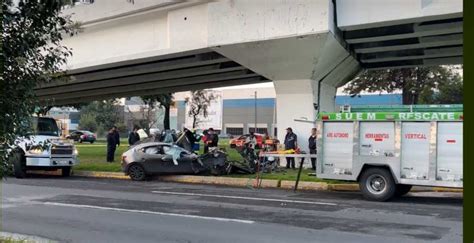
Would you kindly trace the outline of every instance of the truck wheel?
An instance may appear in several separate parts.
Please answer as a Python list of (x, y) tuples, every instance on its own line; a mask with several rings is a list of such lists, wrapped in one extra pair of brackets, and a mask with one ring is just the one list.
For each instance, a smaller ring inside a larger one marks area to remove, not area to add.
[(396, 187), (395, 182), (391, 174), (387, 169), (381, 168), (369, 168), (363, 172), (359, 181), (359, 186), (362, 193), (365, 198), (369, 200), (376, 201), (385, 201), (391, 198), (395, 195)]
[(132, 164), (128, 169), (128, 173), (130, 178), (135, 181), (142, 181), (146, 179), (146, 173), (143, 167), (144, 166), (142, 166), (138, 164)]
[(395, 197), (396, 196), (402, 196), (406, 194), (411, 190), (412, 186), (413, 185), (405, 185), (400, 184), (396, 185)]
[(73, 168), (69, 167), (64, 167), (60, 170), (62, 170), (62, 176), (65, 177), (69, 177), (71, 174), (71, 169)]
[(20, 151), (16, 151), (12, 153), (12, 160), (14, 176), (17, 178), (25, 178), (27, 174), (26, 173), (26, 159), (23, 153), (19, 152)]

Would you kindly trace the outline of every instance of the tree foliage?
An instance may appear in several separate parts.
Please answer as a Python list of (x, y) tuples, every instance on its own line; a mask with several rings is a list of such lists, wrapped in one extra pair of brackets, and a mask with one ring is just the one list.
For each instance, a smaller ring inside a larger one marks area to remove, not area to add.
[(79, 129), (93, 132), (97, 132), (98, 128), (98, 125), (95, 119), (96, 118), (94, 114), (90, 113), (83, 113), (85, 114), (81, 114), (79, 122)]
[(34, 92), (34, 88), (41, 83), (46, 83), (62, 74), (60, 67), (66, 62), (66, 58), (72, 54), (68, 48), (60, 43), (64, 35), (73, 35), (77, 27), (68, 16), (59, 15), (63, 2), (52, 0), (22, 1), (4, 0), (2, 4), (3, 19), (2, 24), (2, 76), (0, 82), (0, 134), (1, 152), (1, 177), (9, 166), (6, 161), (6, 148), (13, 144), (17, 136), (24, 133), (28, 126), (25, 122), (33, 113), (37, 102)]
[(141, 98), (145, 104), (146, 104), (150, 107), (159, 106), (157, 107), (164, 108), (165, 112), (164, 113), (163, 123), (165, 131), (170, 129), (170, 109), (171, 107), (174, 103), (173, 98), (173, 94), (171, 93), (165, 93), (163, 94), (151, 95), (145, 96), (141, 96)]
[(419, 103), (424, 104), (463, 104), (463, 78), (458, 74), (454, 74), (451, 80), (450, 78), (445, 82), (440, 83), (436, 88), (424, 90), (420, 96)]
[(451, 68), (446, 66), (432, 66), (430, 67), (422, 67), (395, 69), (377, 70), (366, 70), (350, 82), (348, 84), (344, 91), (353, 96), (357, 95), (364, 91), (369, 92), (387, 92), (402, 91), (403, 100), (403, 104), (418, 104), (420, 100), (420, 95), (443, 86), (451, 81), (456, 75), (460, 76)]
[[(117, 126), (121, 121), (117, 111), (117, 101), (114, 99), (109, 99), (111, 100), (97, 101), (92, 102), (87, 105), (82, 107), (80, 113), (81, 111), (79, 126), (81, 129), (95, 131), (106, 131), (113, 126)], [(91, 123), (91, 119), (96, 123), (95, 128)]]
[(192, 117), (193, 119), (193, 128), (197, 128), (196, 127), (200, 121), (199, 120), (199, 116), (207, 117), (208, 115), (208, 108), (209, 108), (212, 101), (216, 99), (215, 95), (213, 93), (206, 90), (193, 90), (195, 91), (191, 91), (191, 95), (185, 99), (185, 102), (189, 108), (188, 113), (188, 115)]

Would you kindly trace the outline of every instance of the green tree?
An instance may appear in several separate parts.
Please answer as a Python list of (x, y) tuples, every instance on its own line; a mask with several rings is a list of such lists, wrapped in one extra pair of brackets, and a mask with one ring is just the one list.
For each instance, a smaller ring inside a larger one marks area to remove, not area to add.
[(192, 125), (195, 129), (197, 125), (200, 121), (199, 122), (199, 117), (201, 114), (204, 118), (208, 116), (208, 108), (209, 108), (212, 101), (216, 99), (216, 97), (213, 93), (206, 90), (193, 90), (195, 91), (191, 91), (191, 96), (186, 98), (185, 101), (186, 104), (189, 108), (188, 115), (192, 117), (193, 121)]
[(463, 80), (461, 76), (456, 73), (453, 77), (449, 79), (445, 82), (440, 83), (436, 88), (424, 90), (420, 96), (420, 104), (463, 104)]
[(390, 93), (396, 91), (402, 91), (403, 100), (403, 104), (415, 104), (419, 103), (419, 99), (423, 92), (437, 87), (446, 83), (451, 80), (455, 72), (450, 68), (446, 66), (433, 66), (429, 67), (422, 67), (395, 69), (375, 70), (367, 70), (363, 72), (350, 82), (348, 84), (344, 91), (353, 96), (357, 95), (364, 91), (371, 92), (380, 92), (385, 91)]
[(150, 107), (153, 107), (157, 105), (161, 108), (164, 108), (165, 112), (164, 113), (163, 123), (165, 131), (170, 129), (170, 110), (171, 106), (174, 104), (173, 98), (173, 94), (171, 93), (165, 93), (163, 94), (145, 96), (141, 96), (141, 98), (145, 104), (146, 104)]
[[(120, 122), (120, 119), (117, 110), (117, 101), (113, 99), (109, 99), (111, 100), (97, 101), (92, 102), (87, 105), (82, 107), (80, 111), (81, 115), (80, 126), (84, 128), (87, 124), (81, 124), (82, 119), (84, 116), (84, 122), (88, 122), (87, 126), (91, 127), (91, 119), (96, 123), (96, 131), (105, 131)], [(80, 129), (86, 129), (82, 128)]]
[(1, 145), (0, 152), (1, 166), (0, 177), (11, 167), (6, 158), (6, 149), (14, 143), (16, 137), (24, 133), (29, 125), (25, 122), (34, 113), (34, 109), (37, 102), (34, 92), (34, 88), (41, 83), (46, 83), (62, 74), (61, 66), (72, 53), (68, 48), (61, 44), (62, 36), (74, 34), (77, 27), (68, 16), (61, 15), (60, 10), (64, 2), (52, 0), (22, 1), (2, 0), (3, 27), (2, 36), (2, 76), (0, 80), (0, 141)]
[(87, 130), (92, 132), (96, 132), (98, 128), (97, 122), (96, 122), (95, 118), (96, 118), (94, 114), (90, 113), (83, 113), (85, 114), (81, 114), (79, 122), (79, 129), (83, 130)]

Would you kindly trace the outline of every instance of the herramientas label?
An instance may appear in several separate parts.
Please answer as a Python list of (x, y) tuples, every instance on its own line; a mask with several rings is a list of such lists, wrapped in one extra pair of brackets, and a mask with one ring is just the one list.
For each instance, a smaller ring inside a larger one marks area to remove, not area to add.
[(387, 120), (402, 120), (425, 121), (448, 121), (463, 120), (463, 112), (361, 112), (359, 113), (320, 113), (318, 119), (321, 120), (334, 120), (338, 121), (343, 120), (370, 120), (374, 121)]

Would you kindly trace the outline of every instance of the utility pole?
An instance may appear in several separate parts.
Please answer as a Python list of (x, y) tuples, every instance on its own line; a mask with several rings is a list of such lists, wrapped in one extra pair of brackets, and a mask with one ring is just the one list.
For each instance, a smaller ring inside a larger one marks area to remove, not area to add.
[(254, 133), (258, 132), (257, 131), (257, 91), (254, 92), (254, 97), (255, 103), (254, 101), (255, 109), (255, 122)]

